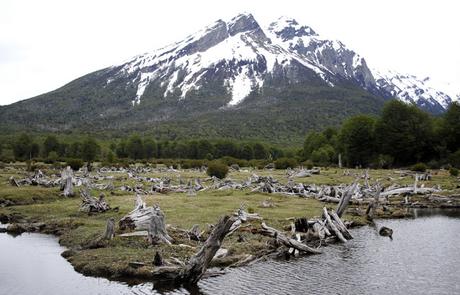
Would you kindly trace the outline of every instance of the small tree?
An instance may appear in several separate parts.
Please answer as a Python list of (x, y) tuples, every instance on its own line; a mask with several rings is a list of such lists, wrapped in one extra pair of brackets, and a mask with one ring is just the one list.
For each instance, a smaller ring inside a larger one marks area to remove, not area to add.
[(82, 155), (82, 159), (88, 163), (88, 169), (90, 166), (91, 162), (95, 160), (97, 155), (100, 151), (100, 147), (96, 141), (92, 138), (89, 137), (83, 142), (82, 147), (82, 152), (81, 150)]
[(48, 157), (49, 153), (55, 151), (53, 152), (58, 152), (59, 150), (59, 143), (56, 137), (52, 135), (49, 135), (45, 140), (43, 144), (43, 155), (44, 157)]
[(21, 134), (18, 139), (14, 142), (12, 146), (14, 155), (16, 159), (23, 160), (27, 160), (38, 156), (39, 151), (39, 147), (37, 143), (34, 143), (32, 139), (29, 135), (25, 134)]

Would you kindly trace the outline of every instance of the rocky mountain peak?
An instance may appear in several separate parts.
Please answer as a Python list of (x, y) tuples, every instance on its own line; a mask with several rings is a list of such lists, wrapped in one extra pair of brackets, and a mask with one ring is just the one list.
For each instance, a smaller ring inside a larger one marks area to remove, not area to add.
[(239, 33), (241, 33), (251, 31), (257, 31), (261, 30), (260, 26), (259, 25), (251, 13), (246, 13), (244, 14), (240, 14), (230, 20), (227, 25), (228, 27), (228, 32), (230, 36), (233, 36)]
[(279, 37), (284, 41), (292, 39), (295, 37), (312, 36), (319, 36), (311, 27), (299, 24), (295, 19), (287, 17), (281, 17), (269, 25), (268, 29)]

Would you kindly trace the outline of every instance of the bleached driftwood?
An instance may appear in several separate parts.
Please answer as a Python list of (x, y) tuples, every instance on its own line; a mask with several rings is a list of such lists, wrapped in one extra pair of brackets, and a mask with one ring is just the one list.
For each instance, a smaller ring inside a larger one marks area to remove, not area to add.
[(67, 166), (61, 173), (61, 190), (63, 190), (63, 195), (66, 197), (71, 197), (74, 195), (73, 188), (73, 171), (70, 166)]
[(103, 236), (104, 239), (111, 240), (115, 235), (115, 220), (113, 217), (108, 219), (106, 227), (106, 230)]
[(105, 201), (105, 199), (104, 194), (100, 194), (99, 198), (92, 197), (87, 189), (82, 189), (80, 193), (82, 199), (82, 203), (80, 207), (80, 211), (88, 213), (95, 213), (108, 211), (110, 208), (109, 204)]
[(342, 215), (345, 211), (354, 193), (357, 188), (357, 183), (356, 181), (351, 185), (349, 186), (345, 193), (340, 200), (340, 201), (337, 207), (337, 214), (340, 218)]
[(298, 250), (302, 252), (314, 254), (320, 254), (321, 252), (320, 250), (312, 248), (307, 245), (300, 242), (295, 239), (287, 237), (284, 233), (266, 225), (265, 223), (262, 223), (262, 229), (260, 232), (261, 234), (275, 238), (276, 240), (277, 241), (281, 243), (288, 248), (293, 248)]
[(150, 219), (148, 231), (148, 238), (150, 243), (155, 245), (163, 242), (167, 244), (171, 244), (172, 238), (168, 235), (164, 219), (165, 217), (159, 206), (153, 206), (153, 214)]
[(13, 176), (12, 175), (9, 179), (9, 182), (11, 186), (19, 187), (19, 185), (17, 181), (15, 180)]
[(189, 262), (184, 266), (179, 266), (169, 267), (165, 266), (156, 268), (153, 273), (154, 280), (164, 281), (168, 281), (176, 285), (184, 284), (189, 285), (196, 285), (200, 279), (204, 276), (210, 263), (221, 246), (223, 240), (228, 233), (233, 224), (239, 217), (234, 216), (223, 216), (220, 220), (214, 227), (210, 235), (198, 252), (190, 258)]
[(347, 241), (344, 237), (342, 233), (337, 227), (334, 222), (333, 223), (329, 214), (325, 206), (323, 209), (323, 216), (325, 219), (328, 226), (339, 240), (345, 243)]

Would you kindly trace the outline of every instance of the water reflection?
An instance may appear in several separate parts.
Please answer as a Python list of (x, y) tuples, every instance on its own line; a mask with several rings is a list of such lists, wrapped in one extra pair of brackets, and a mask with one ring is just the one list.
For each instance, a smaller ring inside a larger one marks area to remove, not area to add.
[[(332, 245), (324, 249), (324, 253), (288, 261), (269, 261), (238, 269), (231, 269), (226, 275), (201, 281), (198, 287), (190, 289), (182, 288), (178, 289), (146, 283), (137, 285), (109, 281), (105, 279), (85, 277), (75, 272), (69, 263), (59, 255), (64, 249), (57, 244), (57, 239), (49, 236), (34, 234), (24, 234), (16, 238), (0, 233), (0, 294), (205, 294), (375, 294), (460, 294), (460, 256), (457, 249), (460, 244), (460, 210), (441, 211), (437, 210), (418, 209), (413, 212), (417, 219), (395, 220), (379, 220), (376, 227), (363, 227), (352, 231), (354, 238), (346, 244)], [(383, 225), (394, 229), (393, 242), (388, 238), (379, 236), (376, 229)]]

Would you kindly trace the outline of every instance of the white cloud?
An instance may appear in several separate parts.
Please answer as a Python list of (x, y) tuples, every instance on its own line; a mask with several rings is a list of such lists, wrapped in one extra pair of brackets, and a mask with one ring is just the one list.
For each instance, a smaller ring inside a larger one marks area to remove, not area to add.
[(432, 0), (428, 1), (403, 1), (391, 0), (380, 2), (360, 0), (298, 1), (289, 0), (279, 1), (250, 1), (246, 0), (220, 1), (157, 1), (137, 0), (129, 1), (99, 0), (61, 1), (45, 0), (39, 1), (1, 0), (0, 8), (0, 104), (6, 104), (52, 90), (82, 75), (122, 61), (130, 57), (179, 40), (220, 18), (229, 18), (244, 10), (250, 12), (262, 23), (267, 23), (282, 15), (294, 17), (302, 24), (309, 25), (322, 35), (338, 39), (365, 57), (370, 66), (390, 68), (423, 76), (430, 75), (436, 79), (455, 82), (460, 91), (460, 39), (457, 31), (460, 25), (455, 1)]

